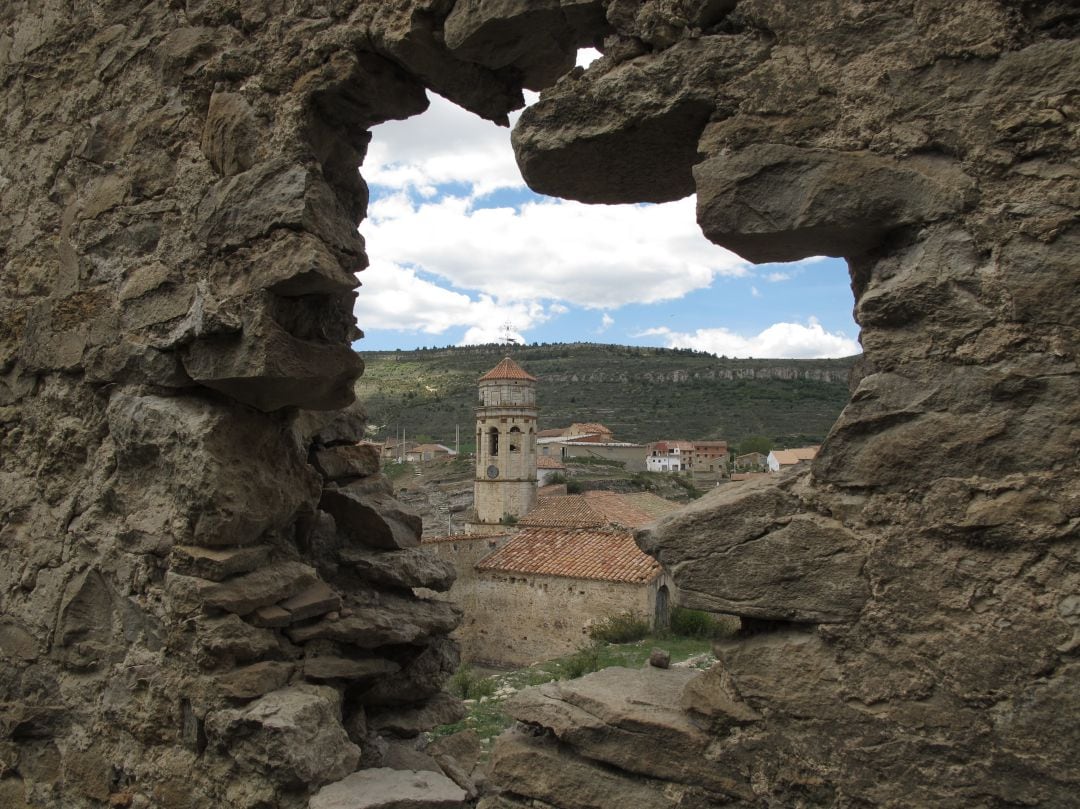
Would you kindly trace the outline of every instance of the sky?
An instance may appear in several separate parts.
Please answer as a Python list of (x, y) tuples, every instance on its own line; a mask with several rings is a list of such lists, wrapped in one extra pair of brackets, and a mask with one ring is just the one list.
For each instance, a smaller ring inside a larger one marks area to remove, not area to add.
[(429, 92), (431, 107), (418, 117), (377, 126), (361, 172), (372, 192), (367, 218), (360, 226), (371, 264), (357, 276), (362, 284), (355, 311), (365, 338), (354, 345), (359, 351), (492, 343), (510, 336), (519, 342), (589, 342), (699, 349), (722, 356), (804, 358), (848, 356), (859, 352), (846, 264), (841, 258), (817, 258), (786, 264), (754, 265), (704, 239), (696, 223), (694, 197), (666, 204), (590, 205), (537, 195), (526, 187), (514, 160), (509, 132)]

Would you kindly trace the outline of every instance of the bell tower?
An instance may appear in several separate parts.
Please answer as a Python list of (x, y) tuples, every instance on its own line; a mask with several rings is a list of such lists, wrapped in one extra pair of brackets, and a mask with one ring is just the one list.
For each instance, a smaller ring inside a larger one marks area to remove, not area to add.
[(476, 409), (476, 463), (474, 483), (474, 502), (477, 518), (477, 529), (504, 524), (507, 518), (521, 518), (535, 505), (537, 481), (536, 442), (536, 426), (538, 411), (536, 404), (536, 379), (507, 356), (478, 380), (479, 405)]

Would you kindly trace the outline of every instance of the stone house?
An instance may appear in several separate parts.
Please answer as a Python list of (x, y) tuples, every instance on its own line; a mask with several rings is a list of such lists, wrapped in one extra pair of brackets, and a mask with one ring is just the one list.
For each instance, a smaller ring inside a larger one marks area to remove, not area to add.
[(588, 641), (588, 628), (605, 617), (630, 612), (649, 617), (651, 623), (665, 625), (673, 598), (673, 586), (657, 562), (639, 550), (630, 531), (572, 528), (533, 528), (520, 531), (476, 565), (475, 577), (459, 602), (465, 614), (459, 634), (464, 659), (520, 666), (571, 652)]
[(562, 456), (564, 460), (578, 459), (598, 459), (619, 462), (627, 471), (636, 472), (645, 471), (645, 445), (629, 442), (601, 441), (592, 436), (584, 438), (567, 441), (561, 445)]
[(561, 475), (565, 476), (566, 467), (562, 461), (555, 457), (541, 455), (537, 457), (537, 481), (538, 489), (548, 485), (551, 479), (557, 475)]
[(728, 467), (729, 451), (727, 442), (722, 440), (702, 440), (693, 442), (692, 468), (695, 473), (711, 473), (716, 474), (726, 472)]
[(646, 467), (648, 471), (659, 472), (673, 472), (690, 471), (693, 466), (693, 459), (694, 443), (683, 440), (669, 440), (654, 442), (647, 445)]
[(455, 451), (441, 444), (427, 443), (419, 444), (405, 450), (405, 460), (411, 462), (424, 462), (456, 455)]
[(769, 453), (765, 464), (770, 472), (777, 472), (782, 470), (813, 459), (819, 450), (819, 446), (813, 446), (784, 450), (774, 450)]
[(767, 455), (759, 452), (751, 452), (735, 456), (734, 465), (735, 469), (745, 471), (753, 471), (762, 470), (766, 468)]

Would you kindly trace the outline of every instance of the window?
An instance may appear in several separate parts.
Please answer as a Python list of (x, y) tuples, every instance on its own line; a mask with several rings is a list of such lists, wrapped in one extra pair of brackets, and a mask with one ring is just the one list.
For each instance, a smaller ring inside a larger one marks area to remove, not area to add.
[(492, 427), (489, 432), (489, 455), (493, 456), (497, 456), (499, 451), (499, 434), (497, 428)]
[(510, 428), (509, 445), (509, 452), (514, 453), (519, 452), (521, 447), (521, 431), (516, 425)]

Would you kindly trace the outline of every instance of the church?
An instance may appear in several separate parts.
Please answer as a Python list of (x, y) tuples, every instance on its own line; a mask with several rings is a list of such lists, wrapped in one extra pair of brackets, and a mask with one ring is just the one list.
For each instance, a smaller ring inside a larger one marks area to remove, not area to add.
[(474, 473), (474, 511), (466, 533), (424, 538), (424, 545), (454, 564), (459, 577), (446, 597), (463, 607), (464, 619), (455, 634), (466, 661), (521, 665), (569, 653), (588, 640), (588, 627), (606, 617), (630, 611), (647, 618), (655, 625), (667, 625), (675, 588), (657, 562), (637, 548), (631, 531), (678, 507), (654, 495), (601, 492), (541, 498), (537, 496), (537, 379), (507, 356), (478, 380), (478, 405), (476, 409), (476, 459)]

